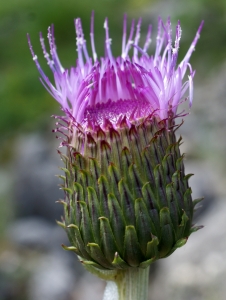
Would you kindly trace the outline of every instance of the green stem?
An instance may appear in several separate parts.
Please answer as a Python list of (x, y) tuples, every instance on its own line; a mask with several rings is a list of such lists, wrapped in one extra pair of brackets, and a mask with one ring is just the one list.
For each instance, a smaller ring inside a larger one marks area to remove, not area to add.
[(149, 271), (149, 267), (145, 269), (135, 268), (131, 268), (124, 271), (118, 271), (116, 277), (115, 275), (114, 281), (108, 281), (105, 289), (104, 296), (103, 300), (148, 300), (148, 287)]

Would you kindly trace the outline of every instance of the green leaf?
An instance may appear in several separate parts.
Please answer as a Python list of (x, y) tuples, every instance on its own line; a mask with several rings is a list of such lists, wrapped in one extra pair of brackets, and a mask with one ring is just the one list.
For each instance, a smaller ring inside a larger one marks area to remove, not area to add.
[(166, 182), (164, 183), (169, 184), (171, 181), (170, 173), (171, 175), (173, 171), (172, 172), (173, 167), (172, 162), (172, 154), (166, 154), (163, 159), (161, 163), (163, 171), (163, 172)]
[(82, 154), (78, 152), (74, 152), (76, 153), (73, 153), (74, 159), (74, 161), (73, 161), (76, 166), (81, 170), (85, 170), (87, 165), (87, 162), (84, 156), (82, 156)]
[(188, 174), (184, 176), (183, 181), (185, 189), (188, 189), (189, 187), (188, 183), (189, 179), (195, 174)]
[(160, 226), (163, 227), (165, 225), (170, 224), (171, 226), (171, 221), (169, 208), (167, 207), (165, 207), (161, 209), (160, 214)]
[(87, 246), (90, 248), (89, 252), (91, 256), (94, 260), (95, 261), (103, 267), (109, 269), (113, 269), (112, 265), (110, 264), (104, 255), (100, 248), (98, 244), (94, 243), (89, 243)]
[(60, 188), (65, 192), (69, 194), (70, 195), (74, 194), (73, 193), (73, 190), (69, 188), (64, 187)]
[(62, 167), (60, 168), (63, 172), (64, 170), (64, 172), (66, 176), (70, 176), (70, 171), (66, 168)]
[(120, 135), (118, 131), (111, 127), (109, 131), (110, 136), (111, 146), (112, 151), (111, 154), (112, 160), (117, 168), (120, 168), (121, 160), (121, 147), (122, 143)]
[(75, 224), (71, 224), (66, 227), (70, 229), (71, 229), (73, 234), (74, 234), (75, 240), (75, 245), (79, 252), (81, 253), (80, 256), (86, 259), (90, 260), (91, 258), (89, 254), (87, 252), (85, 248), (85, 246), (79, 230), (78, 226), (74, 225)]
[(179, 187), (180, 173), (181, 172), (177, 171), (172, 175), (172, 179), (173, 185), (175, 190), (179, 190), (180, 186)]
[(76, 253), (78, 255), (80, 255), (80, 253), (76, 247), (72, 246), (66, 246), (63, 244), (61, 245), (64, 250), (68, 251), (72, 251)]
[(111, 226), (115, 239), (117, 247), (119, 250), (118, 251), (120, 254), (123, 253), (123, 244), (125, 228), (125, 220), (121, 209), (118, 202), (117, 198), (113, 194), (109, 194), (108, 197), (108, 205), (110, 213), (110, 222)]
[(138, 239), (143, 255), (146, 255), (146, 250), (148, 241), (150, 241), (152, 237), (152, 234), (156, 235), (157, 233), (153, 224), (150, 218), (146, 207), (142, 198), (139, 198), (135, 200), (135, 206), (136, 226), (136, 230), (138, 238)]
[(155, 161), (154, 163), (152, 157), (149, 152), (149, 150), (150, 146), (146, 146), (141, 153), (142, 166), (143, 170), (142, 171), (144, 175), (142, 176), (145, 176), (145, 180), (149, 182), (150, 182), (151, 186), (153, 186), (155, 185), (154, 178), (153, 170), (155, 166)]
[(183, 213), (180, 225), (179, 226), (179, 235), (181, 238), (184, 237), (188, 236), (190, 234), (186, 232), (186, 228), (189, 226), (187, 226), (189, 219), (185, 211), (183, 211)]
[(75, 191), (74, 195), (75, 193), (75, 201), (85, 201), (83, 189), (82, 185), (77, 182), (74, 182), (74, 187)]
[(107, 175), (107, 173), (108, 167), (111, 161), (111, 147), (107, 141), (105, 140), (101, 140), (100, 143), (100, 153), (101, 161), (101, 173), (105, 175)]
[(65, 223), (58, 221), (55, 222), (64, 229), (66, 229), (66, 227)]
[(131, 226), (126, 226), (125, 234), (124, 249), (124, 253), (125, 261), (132, 267), (138, 267), (140, 263), (143, 259), (142, 253), (141, 251), (136, 232), (135, 227), (130, 225)]
[(68, 205), (66, 201), (64, 200), (59, 200), (55, 202), (61, 204), (65, 207), (63, 208), (67, 208)]
[(172, 201), (173, 203), (174, 198), (173, 189), (173, 184), (172, 182), (166, 185), (166, 194), (168, 205), (169, 206)]
[(159, 255), (158, 250), (159, 241), (157, 237), (153, 235), (152, 236), (152, 240), (147, 243), (146, 253), (145, 257), (151, 259), (155, 258), (157, 259)]
[(101, 270), (105, 270), (107, 269), (108, 271), (108, 268), (104, 267), (101, 265), (95, 262), (91, 261), (84, 260), (80, 260), (81, 264), (82, 263), (86, 270), (93, 274), (94, 274), (98, 276), (101, 278), (103, 277), (99, 276), (100, 275), (104, 273), (101, 273), (97, 275), (98, 274), (95, 274), (99, 271), (95, 270), (95, 272), (92, 271), (95, 269)]
[(199, 225), (201, 226), (192, 226), (190, 230), (190, 234), (196, 232), (204, 227), (205, 226)]
[(181, 247), (185, 245), (187, 241), (188, 238), (183, 238), (179, 240), (178, 240), (171, 250), (170, 251), (165, 257), (167, 257), (171, 255), (176, 249)]
[(183, 197), (184, 203), (184, 209), (186, 212), (189, 219), (191, 220), (193, 216), (193, 211), (194, 211), (192, 199), (191, 195), (192, 191), (191, 188), (188, 188), (185, 192)]
[(57, 175), (55, 176), (63, 180), (65, 184), (66, 180), (66, 177), (62, 175)]
[[(155, 235), (160, 236), (161, 232), (160, 223), (160, 217), (158, 211), (156, 209), (152, 209), (150, 210), (149, 211), (150, 219), (151, 219), (153, 223), (155, 228), (155, 232), (157, 232), (157, 234)], [(154, 230), (153, 231), (154, 233)]]
[(144, 269), (148, 267), (149, 266), (151, 266), (149, 265), (156, 261), (156, 258), (154, 257), (152, 258), (141, 263), (140, 262), (139, 268), (144, 268)]
[(171, 221), (169, 208), (166, 207), (161, 209), (160, 214), (161, 233), (161, 236), (159, 248), (159, 254), (161, 258), (165, 256), (171, 249), (174, 243), (174, 241), (173, 226)]
[(179, 248), (185, 245), (186, 244), (188, 239), (187, 238), (183, 238), (179, 240), (178, 240), (174, 246), (174, 248)]
[(154, 188), (153, 188), (151, 183), (149, 182), (148, 182), (144, 184), (142, 188), (142, 195), (146, 205), (149, 210), (156, 208), (159, 208), (158, 203), (158, 202), (155, 195), (153, 191)]
[(130, 190), (134, 198), (137, 198), (142, 196), (141, 188), (143, 185), (141, 179), (142, 178), (141, 174), (139, 174), (138, 170), (135, 164), (131, 164), (128, 171), (130, 176), (131, 182)]
[(124, 179), (125, 178), (121, 179), (118, 186), (119, 186), (119, 190), (121, 197), (121, 205), (124, 217), (127, 225), (135, 225), (135, 219), (134, 204), (134, 200), (129, 188), (128, 187)]
[(183, 162), (184, 156), (183, 154), (182, 156), (177, 159), (176, 162), (176, 167), (177, 171), (182, 172), (183, 172), (184, 166)]
[(156, 187), (156, 191), (155, 195), (158, 202), (158, 206), (161, 210), (161, 208), (167, 206), (167, 201), (165, 191), (165, 187), (164, 178), (162, 172), (162, 167), (159, 163), (154, 169), (154, 175)]
[(119, 252), (115, 252), (114, 260), (112, 261), (112, 265), (117, 269), (127, 269), (129, 266), (120, 256), (118, 253)]
[(95, 179), (93, 180), (97, 182), (101, 174), (100, 166), (98, 160), (94, 158), (89, 158), (90, 166), (90, 170), (92, 174), (92, 177)]
[(101, 243), (101, 247), (103, 250), (103, 252), (107, 260), (111, 263), (113, 260), (115, 252), (117, 252), (118, 251), (113, 233), (109, 223), (109, 221), (108, 219), (104, 217), (100, 217), (99, 219), (100, 221), (100, 225)]
[(174, 243), (174, 238), (173, 231), (172, 227), (168, 224), (162, 227), (161, 234), (161, 238), (159, 248), (159, 257), (162, 258), (166, 256), (172, 248)]
[(121, 155), (121, 166), (122, 174), (126, 181), (129, 186), (131, 186), (131, 179), (130, 179), (128, 170), (130, 165), (132, 164), (132, 159), (131, 154), (128, 148), (126, 147), (125, 146), (122, 150)]
[(94, 185), (93, 179), (89, 171), (85, 170), (80, 170), (80, 172), (79, 172), (81, 176), (82, 182), (83, 187), (92, 186)]
[(110, 179), (110, 183), (111, 189), (116, 197), (119, 197), (118, 184), (121, 179), (121, 175), (119, 171), (116, 167), (115, 164), (111, 163), (110, 164), (108, 170), (110, 177), (109, 175)]
[(150, 151), (148, 151), (150, 158), (151, 163), (152, 161), (152, 168), (154, 169), (156, 165), (158, 165), (161, 161), (162, 160), (160, 156), (159, 155), (158, 149), (158, 145), (156, 147), (156, 144), (158, 144), (158, 138), (157, 136), (154, 136), (151, 140), (148, 148), (146, 148)]
[(87, 205), (85, 202), (81, 201), (79, 201), (80, 209), (82, 217), (81, 220), (80, 228), (82, 237), (85, 245), (86, 245), (89, 243), (90, 243), (94, 242), (93, 229), (92, 227), (90, 218)]
[(199, 203), (204, 200), (204, 197), (200, 198), (198, 198), (194, 200), (193, 200), (192, 204), (193, 202), (193, 208)]
[(101, 175), (98, 181), (99, 194), (100, 200), (99, 198), (100, 207), (100, 211), (102, 216), (109, 217), (109, 211), (107, 203), (108, 194), (111, 192), (110, 189), (109, 183), (104, 175)]
[(99, 220), (98, 220), (101, 214), (100, 211), (100, 206), (99, 202), (95, 189), (92, 187), (87, 187), (88, 197), (88, 203), (89, 215), (91, 220), (94, 238), (95, 242), (99, 244), (100, 242), (100, 225)]
[(178, 236), (179, 220), (178, 214), (177, 211), (177, 206), (175, 202), (176, 201), (174, 201), (170, 203), (169, 208), (171, 221), (173, 225), (173, 229), (176, 241), (179, 237), (180, 239), (180, 236)]

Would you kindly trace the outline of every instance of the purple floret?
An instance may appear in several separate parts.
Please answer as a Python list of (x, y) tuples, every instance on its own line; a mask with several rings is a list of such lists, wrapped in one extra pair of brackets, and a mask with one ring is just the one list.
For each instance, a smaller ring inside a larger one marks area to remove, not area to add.
[[(139, 19), (135, 29), (135, 21), (132, 22), (128, 39), (127, 38), (127, 20), (125, 15), (123, 23), (122, 51), (121, 56), (114, 58), (111, 49), (111, 41), (107, 18), (104, 23), (105, 35), (105, 56), (98, 58), (95, 48), (94, 37), (94, 16), (92, 12), (90, 37), (92, 52), (92, 58), (88, 55), (80, 18), (75, 19), (76, 40), (78, 56), (76, 66), (67, 69), (63, 68), (58, 57), (54, 37), (54, 30), (53, 25), (48, 28), (48, 36), (50, 55), (46, 50), (42, 34), (39, 35), (44, 56), (54, 76), (55, 84), (52, 84), (44, 73), (32, 48), (29, 36), (28, 41), (33, 58), (40, 73), (42, 83), (53, 97), (59, 102), (65, 112), (69, 112), (75, 122), (81, 125), (85, 130), (98, 125), (104, 126), (105, 120), (110, 121), (116, 128), (119, 121), (125, 116), (129, 123), (146, 117), (154, 112), (161, 119), (167, 119), (170, 115), (176, 116), (178, 105), (188, 98), (191, 107), (193, 98), (193, 80), (195, 73), (190, 64), (189, 60), (199, 38), (203, 23), (201, 22), (195, 37), (183, 60), (177, 66), (177, 60), (182, 30), (179, 20), (177, 24), (175, 41), (173, 46), (171, 23), (169, 17), (165, 25), (159, 17), (155, 53), (152, 55), (148, 54), (148, 49), (151, 42), (151, 24), (148, 29), (146, 38), (143, 48), (139, 44), (141, 25), (141, 19)], [(188, 79), (183, 80), (187, 73)]]

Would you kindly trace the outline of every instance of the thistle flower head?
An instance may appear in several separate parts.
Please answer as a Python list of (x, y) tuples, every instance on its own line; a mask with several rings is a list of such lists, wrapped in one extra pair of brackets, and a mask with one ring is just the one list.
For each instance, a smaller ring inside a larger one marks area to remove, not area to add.
[(203, 24), (202, 22), (189, 49), (183, 60), (177, 66), (177, 59), (182, 31), (179, 20), (176, 29), (176, 35), (174, 43), (173, 41), (170, 17), (165, 24), (159, 17), (155, 53), (151, 55), (147, 53), (151, 40), (152, 28), (150, 24), (147, 32), (146, 39), (143, 46), (139, 45), (141, 25), (141, 18), (136, 25), (133, 20), (127, 37), (127, 20), (124, 16), (123, 27), (122, 50), (121, 56), (115, 58), (112, 54), (110, 33), (107, 18), (104, 23), (105, 35), (105, 56), (98, 58), (95, 48), (94, 35), (94, 14), (92, 14), (90, 35), (92, 50), (92, 58), (88, 53), (80, 19), (75, 19), (76, 40), (78, 56), (76, 66), (67, 69), (63, 68), (58, 57), (55, 42), (53, 25), (48, 28), (48, 38), (50, 50), (50, 54), (47, 52), (42, 34), (39, 35), (44, 55), (50, 68), (54, 74), (55, 85), (53, 85), (43, 71), (33, 50), (29, 38), (29, 43), (32, 55), (41, 76), (41, 81), (48, 91), (60, 104), (64, 111), (68, 111), (77, 123), (81, 124), (85, 130), (94, 129), (97, 125), (104, 126), (106, 120), (110, 121), (116, 129), (122, 117), (126, 117), (128, 124), (139, 119), (144, 118), (153, 113), (161, 119), (167, 119), (170, 114), (176, 117), (178, 105), (187, 97), (191, 106), (193, 98), (193, 80), (195, 73), (190, 65), (189, 60), (197, 42)]
[(105, 35), (105, 57), (98, 58), (95, 48), (94, 37), (94, 17), (92, 13), (90, 34), (93, 57), (89, 57), (80, 19), (76, 19), (75, 23), (78, 58), (76, 66), (65, 70), (60, 63), (56, 49), (53, 26), (48, 29), (50, 56), (47, 52), (42, 35), (40, 37), (43, 52), (48, 64), (54, 75), (55, 85), (53, 85), (43, 71), (28, 39), (32, 55), (41, 76), (41, 81), (48, 91), (60, 104), (65, 114), (57, 125), (57, 131), (63, 134), (63, 144), (67, 149), (66, 156), (59, 152), (65, 165), (63, 181), (65, 217), (61, 225), (66, 229), (72, 246), (66, 249), (75, 251), (86, 266), (104, 269), (124, 269), (132, 267), (147, 267), (155, 260), (169, 255), (179, 247), (185, 244), (190, 233), (200, 228), (192, 225), (194, 205), (200, 200), (192, 201), (188, 180), (191, 175), (185, 175), (183, 161), (179, 148), (181, 139), (177, 140), (175, 134), (176, 126), (174, 120), (177, 115), (177, 108), (181, 102), (188, 98), (191, 106), (193, 98), (193, 79), (195, 73), (190, 65), (189, 60), (197, 42), (203, 24), (202, 22), (191, 45), (183, 60), (177, 66), (177, 60), (181, 35), (180, 21), (176, 27), (176, 36), (173, 44), (170, 18), (165, 25), (159, 17), (155, 52), (152, 56), (147, 53), (151, 40), (151, 26), (149, 26), (144, 46), (139, 45), (141, 18), (137, 24), (133, 21), (127, 37), (127, 20), (124, 16), (123, 28), (122, 51), (121, 56), (114, 58), (111, 51), (111, 42), (107, 18), (104, 23)]

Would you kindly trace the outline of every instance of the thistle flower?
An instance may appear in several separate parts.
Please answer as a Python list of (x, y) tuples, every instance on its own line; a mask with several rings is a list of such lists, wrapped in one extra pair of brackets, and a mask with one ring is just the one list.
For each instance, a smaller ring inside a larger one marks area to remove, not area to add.
[(194, 206), (200, 199), (192, 201), (188, 180), (191, 175), (184, 173), (183, 157), (179, 149), (181, 138), (176, 139), (175, 132), (180, 125), (176, 125), (175, 119), (184, 113), (177, 113), (178, 105), (188, 99), (190, 107), (193, 100), (193, 80), (195, 73), (189, 62), (199, 37), (204, 22), (202, 22), (190, 47), (183, 60), (177, 66), (177, 60), (182, 30), (179, 20), (176, 27), (175, 43), (173, 42), (170, 18), (165, 25), (159, 17), (155, 53), (151, 55), (147, 53), (151, 40), (151, 24), (148, 29), (146, 38), (143, 48), (139, 45), (141, 18), (137, 24), (133, 21), (127, 38), (127, 21), (125, 16), (123, 24), (122, 53), (120, 57), (113, 57), (107, 18), (104, 23), (105, 35), (105, 56), (98, 58), (95, 48), (94, 37), (94, 16), (92, 13), (90, 34), (92, 51), (92, 59), (88, 53), (80, 19), (75, 19), (76, 40), (78, 56), (76, 66), (67, 69), (63, 68), (58, 57), (55, 43), (53, 26), (48, 28), (49, 56), (41, 33), (40, 39), (43, 52), (49, 66), (53, 73), (55, 84), (52, 84), (41, 68), (28, 37), (31, 52), (41, 77), (41, 81), (50, 94), (60, 103), (65, 116), (59, 116), (55, 131), (61, 133), (61, 146), (66, 146), (67, 154), (59, 152), (65, 165), (65, 176), (60, 176), (64, 181), (63, 189), (65, 193), (64, 207), (65, 215), (62, 225), (66, 230), (72, 246), (64, 248), (75, 251), (84, 265), (106, 270), (122, 270), (130, 268), (145, 268), (158, 259), (168, 256), (178, 248), (185, 244), (190, 234), (200, 228), (192, 225)]

